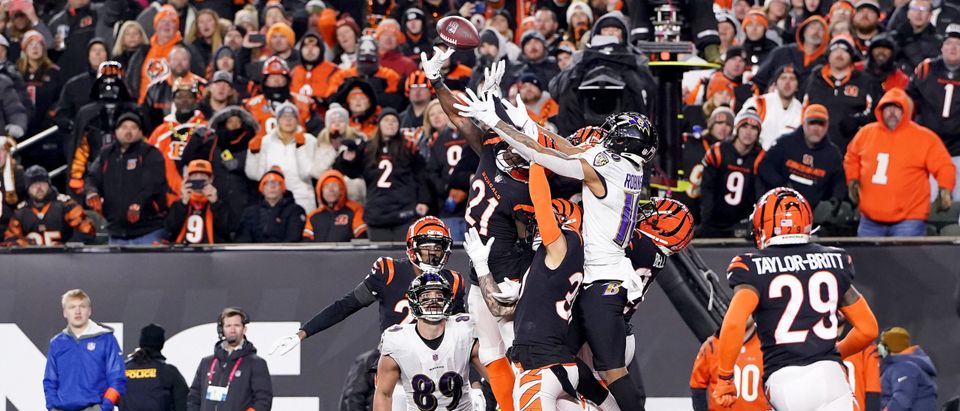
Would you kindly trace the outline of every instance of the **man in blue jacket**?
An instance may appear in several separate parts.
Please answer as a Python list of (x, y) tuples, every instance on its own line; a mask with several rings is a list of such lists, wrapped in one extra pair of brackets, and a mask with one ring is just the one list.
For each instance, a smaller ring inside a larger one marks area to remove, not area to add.
[(68, 323), (67, 328), (50, 340), (45, 374), (43, 382), (47, 410), (72, 411), (103, 411), (112, 410), (125, 391), (125, 370), (122, 352), (116, 339), (113, 334), (113, 329), (90, 320), (91, 310), (91, 300), (85, 292), (79, 289), (74, 289), (66, 292), (62, 297), (63, 314)]
[(899, 327), (893, 327), (885, 330), (881, 337), (881, 342), (878, 346), (878, 351), (883, 358), (881, 365), (881, 380), (882, 396), (881, 405), (885, 411), (909, 411), (936, 410), (937, 388), (935, 381), (936, 370), (930, 358), (919, 346), (910, 344), (910, 335), (906, 329)]

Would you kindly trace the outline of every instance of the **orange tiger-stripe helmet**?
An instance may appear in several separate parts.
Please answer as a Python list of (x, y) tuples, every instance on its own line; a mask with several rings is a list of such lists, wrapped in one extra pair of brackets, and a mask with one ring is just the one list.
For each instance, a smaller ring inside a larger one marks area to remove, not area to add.
[(758, 249), (762, 249), (769, 245), (773, 242), (777, 244), (795, 244), (808, 242), (812, 231), (813, 219), (813, 213), (809, 203), (799, 192), (790, 188), (780, 187), (771, 190), (761, 196), (756, 204), (751, 216), (754, 238)]
[[(411, 263), (424, 271), (437, 272), (443, 268), (449, 258), (453, 241), (449, 229), (443, 221), (433, 216), (426, 216), (414, 222), (408, 229), (406, 236), (407, 255)], [(426, 244), (434, 244), (438, 246), (440, 252), (435, 254), (431, 251), (426, 255), (421, 251), (421, 247)]]
[(581, 231), (582, 221), (582, 210), (578, 205), (568, 200), (560, 198), (552, 199), (552, 206), (554, 214), (557, 216), (559, 223), (562, 229), (567, 229), (579, 232)]
[(638, 224), (637, 231), (648, 237), (663, 250), (671, 254), (681, 251), (689, 245), (693, 238), (694, 226), (693, 218), (687, 207), (679, 201), (667, 198), (654, 197), (641, 208), (641, 220)]

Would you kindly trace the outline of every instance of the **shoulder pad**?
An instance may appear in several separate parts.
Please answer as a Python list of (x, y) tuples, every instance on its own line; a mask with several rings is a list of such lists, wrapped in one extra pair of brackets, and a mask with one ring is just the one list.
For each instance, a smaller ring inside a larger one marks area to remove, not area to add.
[(450, 320), (454, 322), (455, 323), (468, 323), (472, 320), (470, 315), (466, 313), (462, 313), (464, 314), (458, 314), (451, 317)]
[(402, 325), (395, 325), (385, 330), (388, 332), (398, 332), (402, 330), (403, 329)]

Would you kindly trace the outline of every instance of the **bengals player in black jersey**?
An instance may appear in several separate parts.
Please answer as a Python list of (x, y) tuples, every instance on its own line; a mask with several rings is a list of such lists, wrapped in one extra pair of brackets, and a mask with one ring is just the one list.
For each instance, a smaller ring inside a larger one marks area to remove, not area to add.
[(380, 257), (374, 263), (370, 274), (353, 289), (338, 300), (325, 308), (302, 326), (298, 333), (277, 340), (271, 353), (285, 354), (297, 346), (302, 340), (337, 324), (361, 309), (379, 301), (381, 332), (390, 326), (415, 322), (415, 318), (411, 312), (406, 295), (410, 283), (424, 272), (433, 272), (438, 273), (451, 284), (453, 292), (452, 314), (465, 313), (464, 299), (465, 291), (464, 279), (458, 272), (444, 268), (451, 252), (452, 240), (447, 227), (439, 218), (428, 216), (418, 220), (411, 225), (406, 235), (407, 249), (407, 260), (396, 260), (390, 257)]
[[(793, 189), (779, 187), (765, 193), (755, 205), (751, 218), (758, 252), (735, 256), (728, 269), (728, 280), (734, 294), (720, 331), (718, 381), (712, 397), (719, 404), (727, 408), (736, 401), (737, 393), (733, 378), (734, 363), (741, 350), (747, 317), (754, 315), (763, 353), (765, 391), (773, 409), (839, 411), (854, 410), (854, 399), (841, 360), (864, 349), (879, 335), (877, 321), (865, 299), (853, 285), (854, 270), (851, 257), (843, 249), (811, 243), (812, 211), (806, 199)], [(854, 328), (838, 342), (838, 309)]]
[(50, 183), (48, 172), (41, 166), (33, 165), (24, 172), (24, 177), (28, 198), (13, 214), (3, 236), (4, 242), (22, 245), (61, 245), (68, 241), (92, 240), (96, 233), (93, 223), (86, 215), (81, 206), (65, 195), (59, 195)]

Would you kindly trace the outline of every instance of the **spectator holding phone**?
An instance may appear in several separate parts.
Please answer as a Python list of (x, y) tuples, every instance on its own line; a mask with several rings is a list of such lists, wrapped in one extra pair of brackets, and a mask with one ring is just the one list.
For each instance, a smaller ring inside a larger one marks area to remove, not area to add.
[[(311, 175), (320, 175), (329, 170), (339, 155), (348, 151), (352, 151), (354, 156), (359, 144), (365, 140), (364, 136), (349, 124), (349, 113), (344, 107), (337, 103), (332, 103), (325, 114), (325, 128), (317, 135), (317, 144), (314, 159), (314, 170)], [(366, 184), (362, 178), (344, 178), (349, 199), (362, 204), (365, 198)]]
[(211, 162), (201, 159), (190, 161), (187, 170), (186, 177), (182, 183), (180, 200), (172, 204), (166, 219), (166, 227), (170, 235), (170, 243), (183, 244), (210, 244), (227, 242), (232, 228), (230, 210), (223, 201), (219, 201), (218, 190), (213, 184), (213, 168)]

